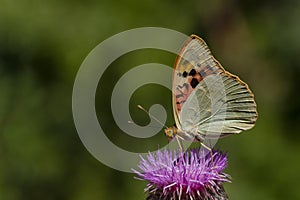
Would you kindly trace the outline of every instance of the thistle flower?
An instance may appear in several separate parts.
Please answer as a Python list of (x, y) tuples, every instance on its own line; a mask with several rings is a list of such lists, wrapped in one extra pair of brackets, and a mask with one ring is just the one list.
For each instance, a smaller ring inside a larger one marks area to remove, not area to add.
[(142, 158), (139, 167), (141, 171), (133, 170), (139, 177), (135, 177), (141, 180), (145, 180), (149, 182), (145, 190), (148, 194), (147, 200), (175, 200), (179, 199), (186, 200), (223, 200), (228, 199), (227, 195), (224, 190), (223, 185), (224, 182), (230, 182), (230, 176), (222, 172), (227, 167), (227, 159), (226, 154), (214, 150), (210, 153), (202, 149), (191, 149), (190, 151), (182, 152), (181, 151), (159, 150), (157, 152), (148, 154), (147, 159)]

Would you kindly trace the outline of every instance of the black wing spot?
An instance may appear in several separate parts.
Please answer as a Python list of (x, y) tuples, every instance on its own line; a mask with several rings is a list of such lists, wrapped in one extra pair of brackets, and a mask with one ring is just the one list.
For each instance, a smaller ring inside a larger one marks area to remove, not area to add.
[(192, 88), (195, 88), (199, 83), (199, 81), (195, 78), (192, 79), (190, 84)]
[(188, 74), (185, 70), (182, 75), (183, 77), (187, 77)]
[(186, 102), (186, 100), (181, 100), (183, 101), (177, 101), (176, 104), (181, 104)]
[(176, 104), (181, 104), (185, 102), (185, 100), (181, 101), (176, 101)]
[(193, 69), (189, 72), (189, 76), (194, 76), (196, 74), (196, 70), (194, 69)]

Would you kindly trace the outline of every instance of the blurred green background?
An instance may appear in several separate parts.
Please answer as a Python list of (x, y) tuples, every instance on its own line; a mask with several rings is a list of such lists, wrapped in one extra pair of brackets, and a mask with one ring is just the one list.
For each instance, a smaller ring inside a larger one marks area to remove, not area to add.
[[(299, 91), (300, 61), (299, 57), (300, 47), (300, 2), (296, 0), (285, 0), (205, 1), (201, 0), (181, 1), (162, 0), (98, 1), (94, 0), (80, 1), (0, 0), (0, 200), (58, 199), (73, 200), (128, 199), (146, 199), (142, 189), (147, 183), (133, 179), (133, 174), (119, 172), (104, 165), (90, 155), (79, 139), (72, 118), (71, 101), (73, 82), (80, 65), (89, 52), (100, 42), (113, 35), (128, 29), (147, 26), (165, 27), (179, 31), (188, 35), (194, 33), (202, 37), (207, 42), (215, 56), (228, 71), (238, 75), (249, 84), (255, 95), (258, 106), (259, 118), (255, 128), (240, 135), (226, 138), (218, 142), (218, 147), (229, 153), (229, 166), (227, 171), (233, 178), (233, 183), (225, 185), (230, 198), (248, 200), (300, 199), (299, 187), (300, 151), (300, 95)], [(167, 144), (163, 132), (155, 137), (143, 140), (130, 137), (122, 132), (114, 123), (110, 109), (110, 97), (114, 84), (127, 70), (139, 64), (154, 62), (163, 63), (172, 67), (176, 56), (167, 52), (152, 50), (140, 50), (122, 56), (112, 64), (99, 84), (96, 101), (97, 112), (100, 122), (110, 139), (117, 145), (128, 150), (142, 152), (157, 149), (157, 146)], [(136, 108), (135, 104), (142, 104), (147, 108), (156, 102), (164, 105), (168, 113), (167, 126), (173, 125), (171, 105), (171, 92), (157, 85), (147, 85), (138, 89), (133, 95), (130, 109), (133, 118), (139, 125), (146, 125), (149, 121), (147, 115)]]

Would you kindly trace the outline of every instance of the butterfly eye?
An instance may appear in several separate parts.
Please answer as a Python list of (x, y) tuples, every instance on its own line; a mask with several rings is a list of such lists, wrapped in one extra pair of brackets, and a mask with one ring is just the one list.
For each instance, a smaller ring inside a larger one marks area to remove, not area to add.
[(173, 138), (173, 130), (169, 129), (165, 129), (165, 133), (168, 138)]

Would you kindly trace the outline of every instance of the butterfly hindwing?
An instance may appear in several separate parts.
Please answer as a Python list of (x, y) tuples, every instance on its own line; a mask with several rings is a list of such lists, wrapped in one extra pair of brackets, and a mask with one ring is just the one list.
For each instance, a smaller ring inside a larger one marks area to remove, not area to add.
[(182, 108), (180, 113), (181, 127), (183, 131), (192, 134), (200, 139), (207, 138), (211, 139), (239, 133), (244, 130), (247, 130), (253, 127), (257, 117), (256, 106), (253, 95), (248, 88), (248, 86), (236, 77), (228, 73), (209, 76), (200, 83), (189, 97), (186, 103)]

